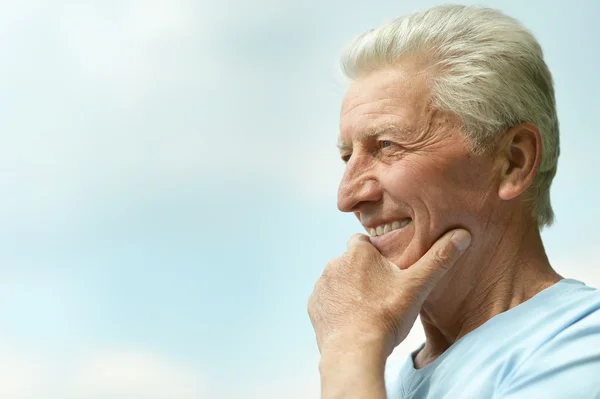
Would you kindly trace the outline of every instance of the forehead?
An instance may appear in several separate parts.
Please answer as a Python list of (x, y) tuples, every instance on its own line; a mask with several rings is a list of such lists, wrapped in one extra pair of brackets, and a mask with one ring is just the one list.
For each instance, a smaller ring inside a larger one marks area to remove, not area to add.
[(340, 143), (351, 143), (356, 135), (364, 135), (365, 132), (377, 130), (380, 126), (395, 126), (402, 130), (409, 131), (414, 131), (420, 128), (426, 118), (430, 102), (430, 93), (425, 74), (417, 71), (409, 66), (399, 65), (378, 70), (353, 81), (347, 91), (342, 102), (340, 117)]

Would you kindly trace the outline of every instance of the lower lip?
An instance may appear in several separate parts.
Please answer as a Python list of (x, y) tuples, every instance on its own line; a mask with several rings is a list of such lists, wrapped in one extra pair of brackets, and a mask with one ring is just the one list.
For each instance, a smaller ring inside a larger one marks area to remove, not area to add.
[(370, 237), (370, 243), (374, 246), (381, 252), (382, 249), (386, 247), (391, 243), (398, 243), (398, 239), (401, 234), (407, 230), (412, 225), (412, 221), (405, 226), (392, 231), (380, 236), (376, 236)]

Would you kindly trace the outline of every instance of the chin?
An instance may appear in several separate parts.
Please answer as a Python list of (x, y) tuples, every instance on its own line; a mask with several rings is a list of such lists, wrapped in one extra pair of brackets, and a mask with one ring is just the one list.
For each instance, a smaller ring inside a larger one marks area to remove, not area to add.
[(387, 259), (395, 264), (401, 269), (406, 269), (416, 262), (423, 254), (418, 254), (418, 244), (415, 240), (414, 227), (412, 222), (404, 228), (392, 231), (383, 235), (374, 237), (370, 237), (370, 241), (375, 248)]

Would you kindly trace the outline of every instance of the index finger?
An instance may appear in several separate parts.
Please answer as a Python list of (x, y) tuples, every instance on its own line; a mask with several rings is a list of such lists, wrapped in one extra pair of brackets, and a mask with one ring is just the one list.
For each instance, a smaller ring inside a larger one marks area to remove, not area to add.
[(371, 243), (369, 237), (360, 233), (356, 233), (351, 236), (347, 242), (347, 251), (350, 252), (355, 251), (361, 248), (366, 248), (370, 247), (375, 249)]

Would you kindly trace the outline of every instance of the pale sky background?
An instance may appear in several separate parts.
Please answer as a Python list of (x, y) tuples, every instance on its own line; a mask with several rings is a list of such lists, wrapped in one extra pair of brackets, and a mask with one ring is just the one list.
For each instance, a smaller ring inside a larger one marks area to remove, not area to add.
[[(348, 236), (362, 229), (355, 219), (336, 210), (336, 189), (343, 167), (336, 150), (339, 105), (345, 89), (337, 71), (337, 59), (344, 44), (360, 33), (400, 15), (439, 3), (428, 1), (395, 1), (159, 0), (84, 1), (0, 0), (0, 383), (0, 397), (7, 399), (188, 399), (204, 398), (295, 399), (318, 398), (318, 353), (306, 309), (307, 298), (326, 261), (343, 253)], [(559, 273), (600, 288), (596, 227), (600, 223), (598, 175), (600, 66), (600, 1), (558, 1), (485, 1), (522, 21), (539, 39), (555, 79), (563, 149), (551, 195), (558, 222), (543, 234), (549, 257)], [(405, 356), (422, 342), (419, 322), (393, 356)]]

